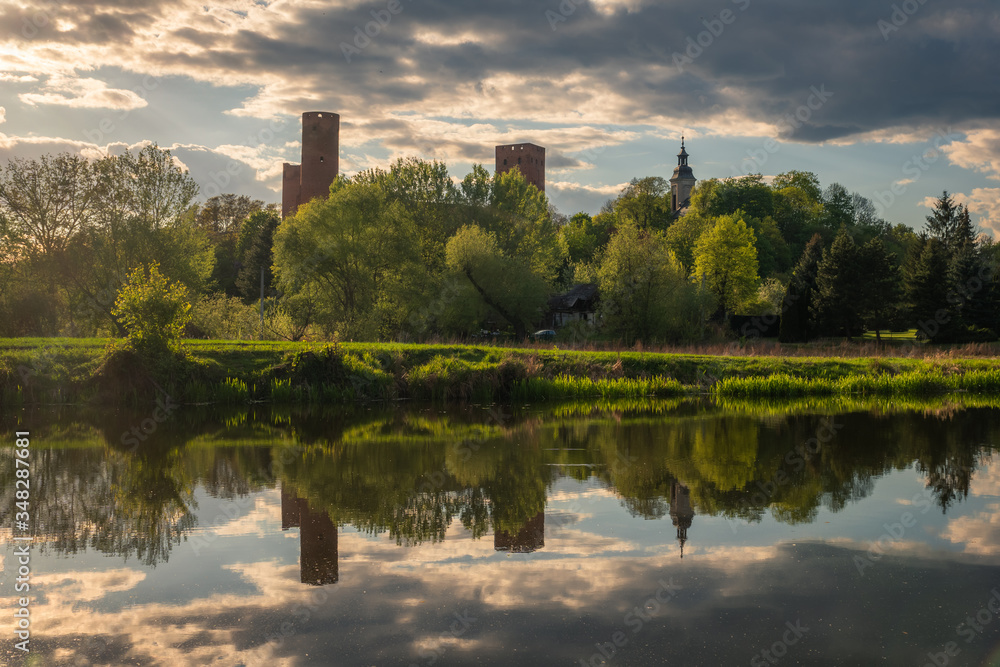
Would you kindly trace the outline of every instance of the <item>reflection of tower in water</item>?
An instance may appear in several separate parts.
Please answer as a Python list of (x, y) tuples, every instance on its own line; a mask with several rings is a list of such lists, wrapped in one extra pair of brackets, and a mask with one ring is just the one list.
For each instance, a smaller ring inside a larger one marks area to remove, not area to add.
[(524, 525), (515, 535), (504, 531), (494, 531), (494, 547), (496, 551), (507, 551), (517, 553), (526, 553), (533, 552), (544, 547), (544, 510)]
[(691, 526), (694, 512), (690, 499), (690, 493), (688, 487), (680, 481), (674, 481), (671, 487), (670, 496), (670, 514), (673, 524), (677, 529), (677, 538), (679, 542), (682, 559), (684, 546), (687, 540), (687, 529)]
[(336, 583), (339, 579), (338, 546), (338, 534), (337, 527), (331, 520), (326, 512), (311, 510), (307, 500), (297, 497), (296, 493), (282, 486), (281, 495), (282, 530), (298, 527), (300, 531), (300, 582), (317, 586)]

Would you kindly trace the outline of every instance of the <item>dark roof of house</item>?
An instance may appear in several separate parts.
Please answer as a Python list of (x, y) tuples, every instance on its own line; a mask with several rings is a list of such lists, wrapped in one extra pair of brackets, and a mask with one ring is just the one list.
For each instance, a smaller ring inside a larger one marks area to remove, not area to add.
[(592, 305), (596, 299), (598, 292), (598, 285), (592, 284), (586, 284), (576, 285), (568, 291), (561, 294), (554, 295), (548, 300), (549, 306), (552, 310), (571, 310), (585, 308)]

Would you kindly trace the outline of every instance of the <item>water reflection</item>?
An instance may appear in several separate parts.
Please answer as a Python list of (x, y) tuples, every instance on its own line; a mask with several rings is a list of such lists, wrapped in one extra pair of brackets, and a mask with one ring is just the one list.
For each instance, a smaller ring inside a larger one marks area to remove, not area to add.
[[(594, 409), (582, 417), (523, 411), (499, 424), (485, 409), (337, 412), (336, 417), (242, 412), (223, 417), (210, 414), (166, 426), (139, 449), (125, 448), (118, 437), (136, 417), (54, 420), (34, 434), (38, 444), (31, 475), (36, 489), (31, 528), (49, 550), (69, 554), (91, 549), (152, 565), (164, 561), (195, 525), (196, 487), (217, 498), (238, 498), (263, 489), (281, 487), (283, 528), (300, 527), (304, 557), (308, 548), (336, 550), (336, 526), (351, 526), (366, 534), (388, 533), (401, 546), (441, 541), (455, 520), (475, 539), (493, 533), (495, 550), (526, 554), (544, 548), (545, 504), (555, 479), (596, 480), (615, 493), (632, 516), (652, 519), (671, 518), (683, 549), (695, 512), (743, 522), (758, 522), (766, 515), (791, 525), (811, 523), (821, 509), (837, 512), (869, 495), (877, 478), (912, 466), (924, 476), (930, 495), (942, 511), (967, 496), (977, 466), (999, 438), (1000, 413), (987, 409), (966, 410), (946, 417), (908, 412), (892, 415), (802, 413), (760, 417), (718, 408), (672, 404), (664, 415), (653, 405), (640, 410)], [(12, 450), (3, 450), (1, 522), (9, 526), (13, 504)], [(336, 580), (336, 563), (311, 571), (310, 578), (327, 583)]]
[[(333, 645), (342, 664), (505, 664), (513, 650), (570, 664), (586, 663), (621, 630), (630, 642), (614, 647), (621, 664), (653, 664), (669, 650), (690, 657), (685, 664), (743, 664), (781, 638), (785, 623), (801, 619), (810, 629), (789, 664), (866, 664), (885, 654), (889, 663), (915, 662), (953, 638), (955, 625), (1000, 583), (1000, 458), (994, 454), (1000, 433), (1000, 409), (849, 409), (819, 404), (774, 408), (677, 402), (495, 411), (484, 407), (347, 410), (318, 414), (253, 410), (219, 414), (182, 411), (134, 451), (120, 438), (142, 414), (35, 413), (18, 417), (33, 428), (32, 526), (39, 557), (39, 650), (50, 664), (328, 664)], [(0, 448), (0, 531), (9, 530), (14, 506), (12, 450)], [(684, 588), (657, 612), (646, 605), (665, 580)], [(986, 637), (963, 649), (963, 657), (984, 657), (991, 645)], [(896, 530), (904, 512), (915, 514), (917, 524)], [(89, 643), (95, 623), (104, 629), (100, 644)], [(10, 550), (3, 563), (10, 582)]]
[(299, 528), (300, 550), (300, 579), (301, 583), (319, 586), (336, 583), (339, 579), (338, 529), (325, 511), (314, 511), (310, 509), (308, 501), (281, 487), (281, 527), (283, 531), (293, 528)]

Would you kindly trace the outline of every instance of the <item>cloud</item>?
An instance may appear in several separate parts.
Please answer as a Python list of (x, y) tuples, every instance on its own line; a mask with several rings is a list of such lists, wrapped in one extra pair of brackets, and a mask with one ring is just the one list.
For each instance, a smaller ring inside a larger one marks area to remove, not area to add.
[[(866, 0), (845, 0), (834, 17), (820, 7), (794, 0), (732, 5), (735, 19), (714, 36), (705, 23), (716, 20), (697, 5), (667, 5), (640, 0), (600, 0), (578, 4), (555, 29), (535, 5), (487, 0), (471, 6), (447, 0), (408, 4), (371, 38), (349, 64), (340, 48), (372, 19), (369, 3), (255, 3), (232, 0), (209, 8), (193, 0), (168, 3), (146, 0), (137, 6), (115, 0), (93, 0), (68, 6), (41, 3), (35, 10), (60, 19), (46, 21), (28, 41), (19, 32), (31, 13), (10, 0), (0, 0), (0, 10), (10, 27), (8, 73), (77, 76), (82, 63), (99, 63), (131, 72), (181, 76), (219, 86), (246, 85), (257, 90), (231, 109), (234, 114), (265, 117), (312, 108), (334, 109), (352, 118), (382, 119), (399, 107), (458, 126), (470, 119), (501, 119), (531, 123), (639, 125), (783, 137), (805, 142), (820, 142), (884, 131), (998, 118), (1000, 99), (980, 83), (993, 77), (992, 54), (1000, 42), (999, 10), (987, 0), (925, 5), (886, 41), (876, 25), (891, 12)], [(32, 104), (125, 105), (137, 102), (127, 91), (111, 89), (79, 96), (57, 91), (31, 91), (25, 99)], [(705, 42), (690, 65), (678, 69), (673, 55), (686, 52), (691, 40)], [(833, 95), (819, 101), (814, 91), (825, 89)]]
[(0, 106), (0, 123), (2, 123), (6, 121), (6, 111), (4, 107)]
[(89, 109), (100, 108), (127, 111), (147, 106), (146, 100), (134, 91), (108, 88), (106, 83), (92, 78), (76, 78), (61, 76), (54, 76), (40, 89), (44, 92), (22, 93), (18, 96), (21, 101), (30, 106), (43, 105), (53, 105)]
[(990, 180), (1000, 180), (1000, 129), (980, 129), (969, 131), (964, 141), (955, 141), (941, 148), (952, 164), (986, 174)]

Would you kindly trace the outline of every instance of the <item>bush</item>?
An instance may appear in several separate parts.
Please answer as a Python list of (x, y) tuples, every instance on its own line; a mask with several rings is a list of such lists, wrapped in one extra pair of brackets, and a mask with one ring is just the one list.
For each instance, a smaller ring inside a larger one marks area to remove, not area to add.
[(188, 301), (186, 288), (178, 283), (171, 283), (160, 272), (157, 264), (153, 263), (146, 269), (139, 267), (130, 275), (127, 283), (119, 293), (111, 312), (125, 330), (130, 343), (140, 352), (157, 353), (179, 350), (181, 333), (189, 320), (191, 307)]

